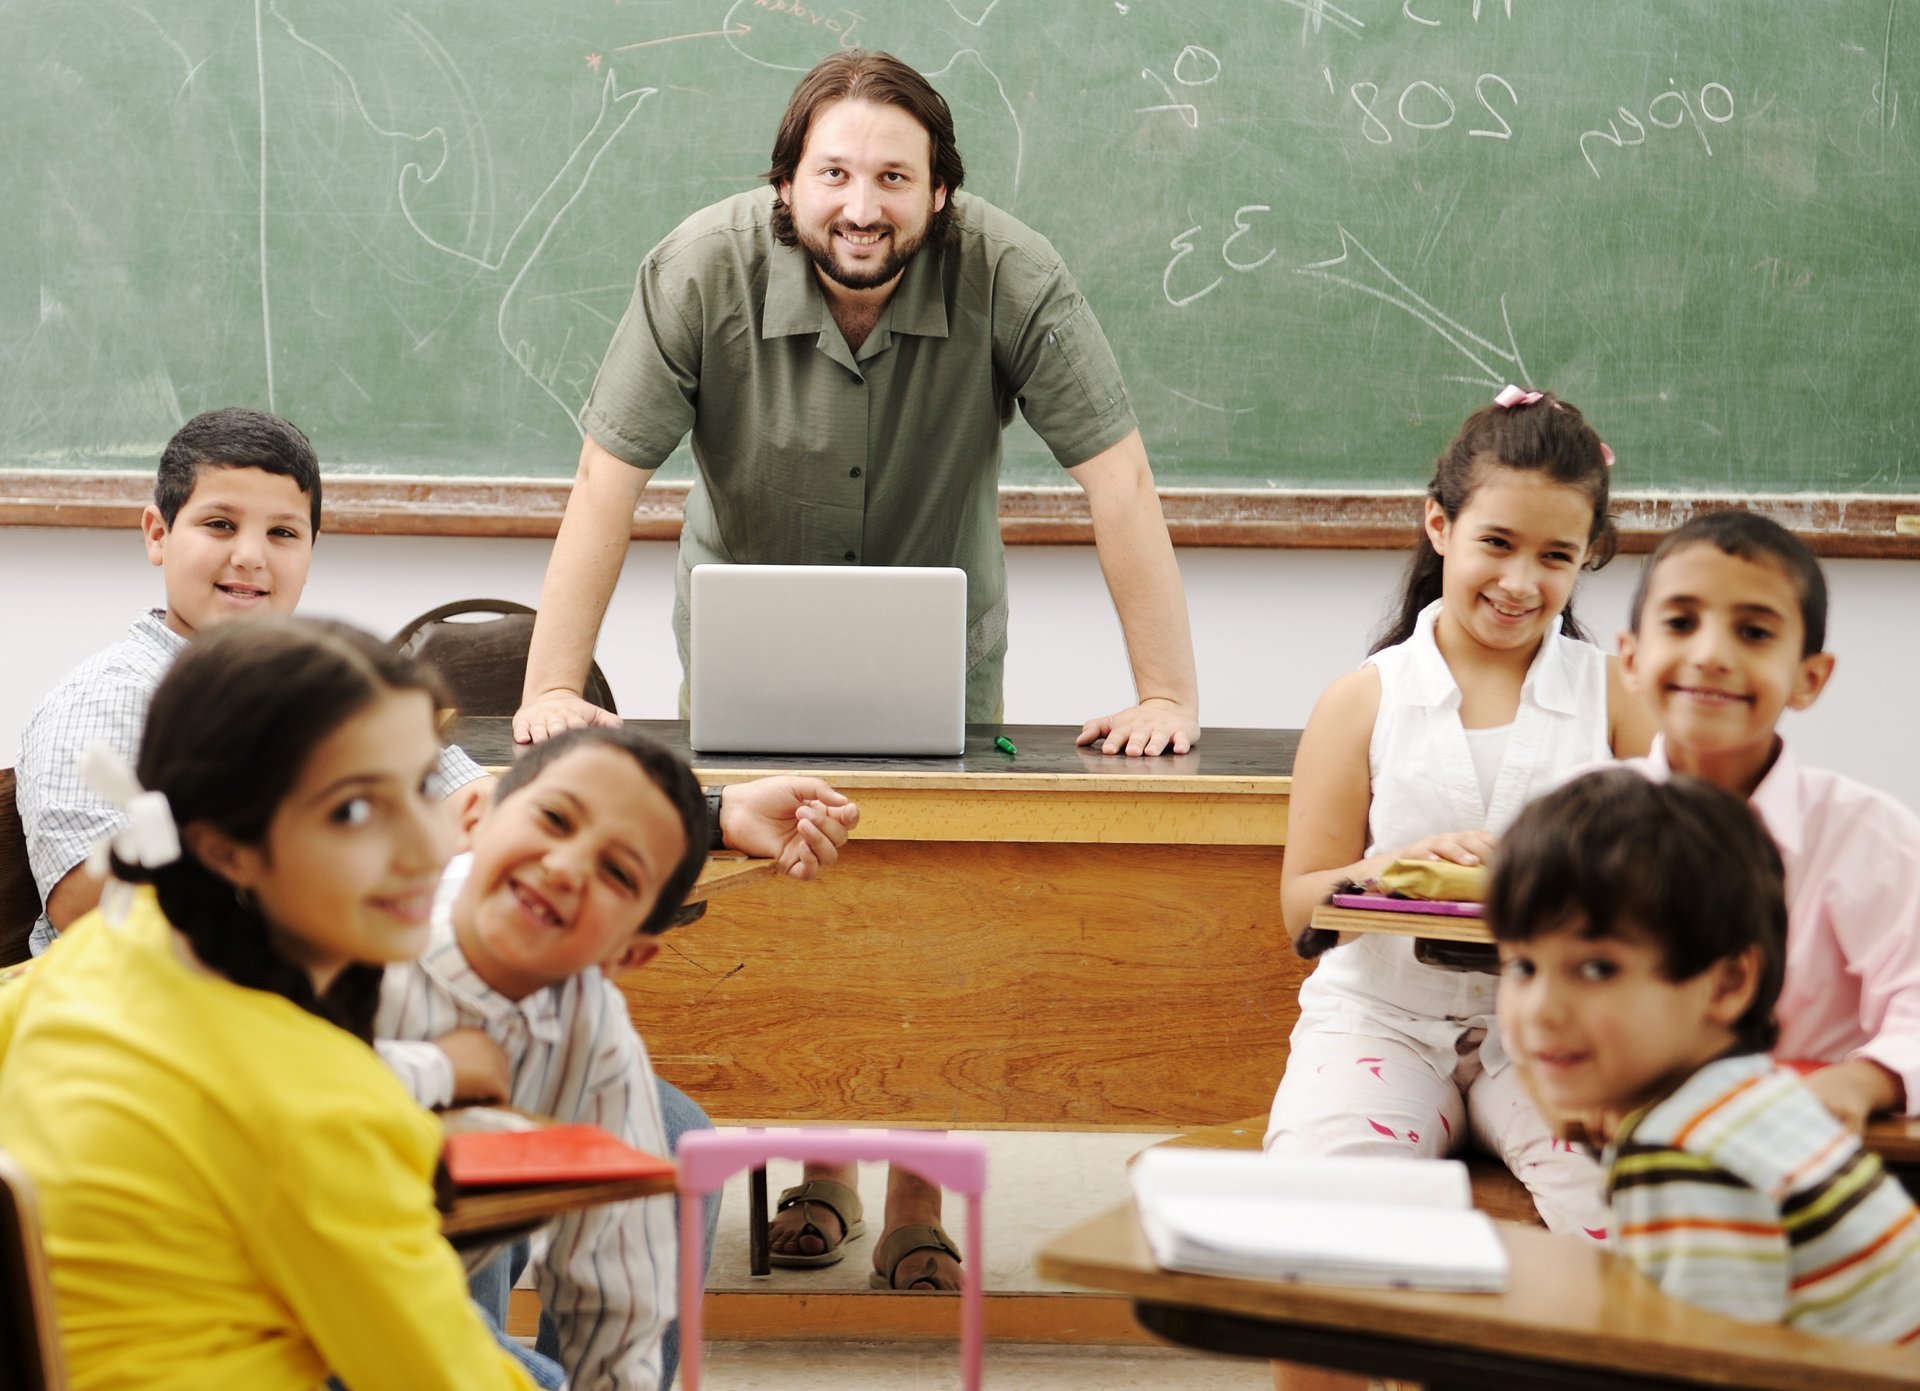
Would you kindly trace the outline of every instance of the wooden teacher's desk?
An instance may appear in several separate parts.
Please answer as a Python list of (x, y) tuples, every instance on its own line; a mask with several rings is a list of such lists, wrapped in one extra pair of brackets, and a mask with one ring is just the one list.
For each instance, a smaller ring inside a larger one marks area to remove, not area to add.
[(1831, 1340), (1778, 1327), (1742, 1323), (1669, 1299), (1619, 1256), (1530, 1227), (1498, 1224), (1512, 1264), (1505, 1294), (1451, 1294), (1261, 1282), (1163, 1271), (1154, 1264), (1130, 1205), (1113, 1209), (1050, 1242), (1036, 1264), (1042, 1277), (1128, 1296), (1141, 1326), (1171, 1341), (1215, 1353), (1285, 1360), (1424, 1383), (1429, 1391), (1542, 1388), (1558, 1391), (1673, 1391), (1736, 1387), (1780, 1391), (1892, 1391), (1920, 1384), (1920, 1351)]
[[(1267, 1107), (1284, 1063), (1303, 966), (1288, 945), (1278, 901), (1295, 731), (1210, 729), (1189, 755), (1129, 759), (1075, 748), (1073, 728), (973, 727), (958, 758), (793, 758), (692, 754), (682, 722), (631, 722), (686, 756), (709, 785), (796, 771), (820, 775), (861, 804), (862, 821), (839, 863), (814, 884), (758, 882), (729, 890), (723, 904), (690, 930), (669, 934), (656, 961), (621, 980), (661, 1073), (726, 1121), (819, 1119), (951, 1126), (1155, 1130), (1234, 1120)], [(512, 761), (508, 720), (463, 719), (451, 736), (485, 765)], [(1004, 732), (1019, 750), (1008, 756), (992, 744)]]

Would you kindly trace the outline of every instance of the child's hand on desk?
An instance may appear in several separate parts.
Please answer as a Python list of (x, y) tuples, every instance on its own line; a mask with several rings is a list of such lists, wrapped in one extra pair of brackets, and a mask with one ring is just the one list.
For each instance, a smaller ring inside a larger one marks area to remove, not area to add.
[(1867, 1121), (1873, 1113), (1900, 1109), (1904, 1104), (1904, 1088), (1892, 1074), (1878, 1064), (1862, 1058), (1814, 1070), (1803, 1075), (1803, 1081), (1832, 1115), (1856, 1135), (1864, 1133)]
[(723, 842), (727, 847), (755, 857), (776, 859), (778, 872), (800, 879), (814, 879), (821, 869), (836, 862), (839, 848), (859, 821), (859, 807), (820, 779), (786, 775), (727, 785), (722, 792), (720, 819)]
[(454, 1076), (453, 1101), (457, 1103), (492, 1103), (507, 1101), (510, 1091), (509, 1063), (503, 1048), (478, 1028), (462, 1028), (440, 1036), (433, 1041), (452, 1062)]

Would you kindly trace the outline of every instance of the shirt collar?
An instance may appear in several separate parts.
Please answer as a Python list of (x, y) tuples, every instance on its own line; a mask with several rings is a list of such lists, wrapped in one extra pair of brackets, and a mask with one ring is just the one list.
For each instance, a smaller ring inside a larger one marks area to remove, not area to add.
[[(1805, 789), (1797, 762), (1783, 738), (1775, 759), (1749, 799), (1749, 804), (1759, 817), (1784, 857), (1798, 854), (1802, 845), (1805, 816)], [(1664, 734), (1656, 734), (1646, 757), (1648, 769), (1662, 779), (1672, 776), (1672, 768), (1666, 753)]]
[(563, 1036), (560, 985), (544, 988), (517, 1002), (494, 989), (472, 967), (454, 935), (450, 912), (452, 895), (443, 893), (436, 906), (431, 944), (418, 960), (419, 968), (453, 998), (491, 1023), (521, 1017), (531, 1038), (549, 1044), (558, 1044)]
[[(1436, 599), (1418, 614), (1414, 631), (1407, 641), (1419, 656), (1409, 690), (1409, 703), (1433, 707), (1456, 707), (1461, 699), (1460, 687), (1437, 645), (1434, 629), (1444, 601)], [(1579, 713), (1573, 678), (1556, 626), (1543, 639), (1524, 680), (1520, 697), (1550, 711), (1570, 715)]]
[(184, 651), (190, 640), (166, 625), (166, 611), (162, 609), (151, 609), (139, 617), (131, 627), (131, 634), (158, 650), (171, 659)]
[(1784, 857), (1796, 855), (1800, 852), (1805, 818), (1803, 781), (1797, 763), (1783, 739), (1774, 761), (1750, 798), (1750, 803), (1765, 825)]
[[(768, 284), (762, 323), (762, 339), (838, 332), (808, 253), (801, 246), (783, 246), (775, 242), (769, 260)], [(944, 289), (944, 252), (925, 247), (908, 264), (876, 331), (944, 339), (950, 335)]]

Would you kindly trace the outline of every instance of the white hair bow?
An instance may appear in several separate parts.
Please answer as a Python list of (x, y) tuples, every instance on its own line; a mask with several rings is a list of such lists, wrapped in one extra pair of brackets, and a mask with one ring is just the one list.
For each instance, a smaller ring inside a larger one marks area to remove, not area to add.
[(88, 861), (89, 871), (104, 879), (110, 872), (109, 850), (126, 863), (155, 868), (176, 862), (181, 856), (179, 834), (165, 793), (143, 789), (125, 758), (102, 739), (88, 742), (80, 759), (81, 777), (92, 790), (128, 813), (128, 824), (98, 841)]

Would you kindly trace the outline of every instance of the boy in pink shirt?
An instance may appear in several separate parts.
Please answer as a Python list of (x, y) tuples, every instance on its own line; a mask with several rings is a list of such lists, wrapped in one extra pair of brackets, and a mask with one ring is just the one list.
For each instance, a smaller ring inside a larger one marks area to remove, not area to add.
[(1654, 708), (1661, 732), (1648, 756), (1627, 763), (1655, 777), (1684, 771), (1748, 799), (1772, 835), (1784, 862), (1789, 919), (1784, 989), (1778, 1005), (1780, 1058), (1824, 1065), (1805, 1079), (1830, 1112), (1857, 1131), (1874, 1112), (1920, 1113), (1920, 818), (1886, 794), (1833, 773), (1799, 766), (1774, 728), (1783, 710), (1809, 708), (1832, 675), (1835, 657), (1824, 651), (1827, 599), (1820, 566), (1803, 542), (1767, 517), (1739, 510), (1702, 514), (1664, 538), (1642, 573), (1621, 647), (1622, 675)]

